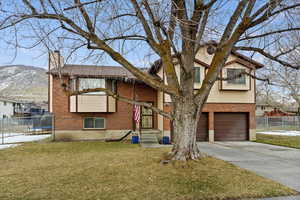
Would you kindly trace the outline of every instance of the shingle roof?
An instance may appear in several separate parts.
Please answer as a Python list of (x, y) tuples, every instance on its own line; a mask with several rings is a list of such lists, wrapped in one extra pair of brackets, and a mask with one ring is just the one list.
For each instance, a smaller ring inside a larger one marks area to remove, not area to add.
[[(82, 65), (66, 64), (60, 69), (61, 75), (73, 76), (78, 77), (99, 77), (117, 79), (122, 79), (137, 80), (137, 78), (125, 68), (117, 66), (106, 66), (86, 65)], [(52, 74), (58, 74), (58, 70), (57, 69), (53, 69), (49, 71)], [(141, 69), (144, 70), (146, 69)]]

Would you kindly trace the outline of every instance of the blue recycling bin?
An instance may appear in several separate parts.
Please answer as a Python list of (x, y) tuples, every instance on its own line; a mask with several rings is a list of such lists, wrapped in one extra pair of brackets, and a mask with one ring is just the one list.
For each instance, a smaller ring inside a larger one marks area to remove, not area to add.
[(169, 136), (163, 136), (163, 139), (162, 137), (163, 144), (170, 144), (170, 140)]
[(131, 143), (134, 144), (138, 144), (139, 142), (139, 136), (132, 136)]

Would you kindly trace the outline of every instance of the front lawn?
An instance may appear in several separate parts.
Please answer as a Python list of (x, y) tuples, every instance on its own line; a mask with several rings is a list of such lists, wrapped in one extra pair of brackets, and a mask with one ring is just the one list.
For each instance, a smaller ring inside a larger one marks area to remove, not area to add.
[(295, 148), (299, 148), (300, 150), (300, 136), (283, 136), (273, 135), (257, 134), (257, 138), (256, 142), (258, 142), (263, 143), (276, 145), (290, 147)]
[(64, 200), (68, 199), (77, 200), (91, 199), (112, 200), (120, 199), (124, 200), (133, 199), (166, 200), (170, 199), (174, 200), (219, 199), (230, 199), (250, 197), (260, 197), (286, 195), (295, 193), (291, 189), (269, 180), (265, 179), (250, 172), (236, 167), (223, 161), (208, 157), (199, 161), (190, 162), (185, 166), (178, 162), (173, 164), (163, 165), (159, 162), (163, 154), (170, 149), (143, 149), (136, 145), (117, 143), (89, 142), (69, 142), (67, 143), (32, 143), (5, 150), (0, 150), (0, 199), (13, 200), (35, 200), (39, 199), (56, 200)]

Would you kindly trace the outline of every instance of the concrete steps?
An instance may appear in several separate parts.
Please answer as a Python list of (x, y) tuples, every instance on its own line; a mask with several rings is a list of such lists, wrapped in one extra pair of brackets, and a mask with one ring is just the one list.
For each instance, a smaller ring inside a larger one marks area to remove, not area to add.
[(143, 133), (143, 131), (140, 136), (140, 145), (143, 147), (147, 148), (151, 148), (160, 147), (161, 146), (158, 141), (157, 134), (152, 132)]

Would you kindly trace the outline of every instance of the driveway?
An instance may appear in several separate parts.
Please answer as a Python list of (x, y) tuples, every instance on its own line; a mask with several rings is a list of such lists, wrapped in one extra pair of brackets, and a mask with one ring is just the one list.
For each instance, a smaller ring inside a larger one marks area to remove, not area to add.
[(242, 168), (255, 172), (260, 175), (278, 182), (298, 191), (300, 191), (300, 149), (289, 148), (271, 145), (252, 142), (216, 142), (212, 144), (205, 142), (200, 142), (199, 145), (202, 151), (203, 152), (211, 156), (224, 160)]

